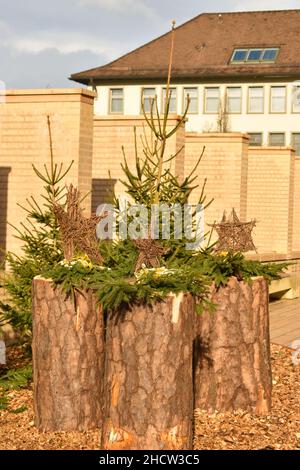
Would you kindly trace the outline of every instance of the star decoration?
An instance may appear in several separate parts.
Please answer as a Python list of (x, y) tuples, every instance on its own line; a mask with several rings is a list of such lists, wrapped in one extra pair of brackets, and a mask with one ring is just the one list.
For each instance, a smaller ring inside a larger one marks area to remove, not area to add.
[(248, 222), (241, 222), (238, 217), (235, 210), (233, 208), (230, 215), (227, 219), (226, 212), (224, 212), (222, 220), (220, 223), (215, 223), (209, 226), (214, 228), (217, 233), (219, 238), (216, 247), (216, 251), (227, 251), (240, 252), (257, 251), (253, 241), (252, 234), (253, 228), (257, 225), (255, 220)]
[(162, 246), (158, 241), (149, 238), (147, 239), (138, 239), (134, 241), (135, 244), (139, 251), (139, 255), (136, 263), (135, 272), (139, 271), (143, 266), (155, 268), (160, 267), (160, 257), (167, 253), (169, 249)]
[(66, 206), (62, 206), (56, 203), (54, 206), (54, 211), (60, 230), (63, 246), (65, 259), (69, 260), (74, 256), (76, 251), (85, 252), (92, 261), (99, 265), (103, 264), (103, 259), (99, 251), (98, 242), (96, 235), (96, 229), (97, 225), (104, 216), (99, 217), (95, 215), (90, 218), (85, 218), (82, 214), (82, 210), (80, 207), (80, 194), (78, 190), (71, 185), (70, 185), (67, 192)]

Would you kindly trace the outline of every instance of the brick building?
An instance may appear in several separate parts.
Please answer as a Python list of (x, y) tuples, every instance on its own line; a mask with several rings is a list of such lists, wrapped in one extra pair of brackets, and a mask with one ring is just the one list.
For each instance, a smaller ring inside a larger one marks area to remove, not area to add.
[[(300, 38), (299, 34), (300, 10), (284, 10), (284, 11), (202, 14), (177, 28), (173, 70), (171, 112), (182, 114), (188, 94), (191, 100), (187, 126), (187, 131), (198, 132), (215, 132), (220, 130), (220, 113), (226, 114), (226, 124), (221, 124), (221, 130), (248, 133), (250, 137), (250, 144), (254, 146), (295, 146), (296, 154), (300, 155), (300, 63)], [(157, 94), (159, 106), (163, 110), (170, 45), (170, 32), (106, 65), (71, 75), (72, 80), (89, 86), (96, 90), (95, 113), (100, 116), (117, 115), (141, 115), (141, 100), (145, 101), (145, 106), (149, 105), (149, 98)]]

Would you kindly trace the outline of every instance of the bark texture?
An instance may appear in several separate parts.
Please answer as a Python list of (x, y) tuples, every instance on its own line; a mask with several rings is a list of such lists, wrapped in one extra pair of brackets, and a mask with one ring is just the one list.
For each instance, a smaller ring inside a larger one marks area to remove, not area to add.
[(96, 306), (96, 300), (91, 292), (76, 292), (75, 297), (75, 305), (71, 299), (66, 299), (60, 289), (54, 289), (50, 280), (36, 278), (33, 282), (33, 350), (35, 423), (39, 430), (46, 431), (80, 431), (102, 427), (102, 406), (104, 363), (104, 337), (103, 316), (101, 307)]
[(102, 448), (109, 450), (154, 449), (192, 449), (193, 391), (192, 363), (193, 359), (192, 348), (194, 328), (194, 302), (191, 296), (182, 294), (176, 297), (171, 295), (163, 302), (158, 302), (151, 306), (134, 306), (119, 312), (118, 316), (109, 316), (107, 325), (106, 344), (105, 412), (102, 439)]
[(257, 278), (250, 284), (240, 282), (235, 278), (231, 278), (228, 285), (212, 292), (212, 301), (217, 304), (217, 310), (213, 313), (206, 312), (197, 318), (196, 335), (194, 343), (194, 381), (195, 407), (211, 411), (227, 411), (242, 409), (259, 414), (267, 414), (271, 408), (271, 392), (272, 384), (270, 354), (268, 295), (268, 283), (262, 278)]

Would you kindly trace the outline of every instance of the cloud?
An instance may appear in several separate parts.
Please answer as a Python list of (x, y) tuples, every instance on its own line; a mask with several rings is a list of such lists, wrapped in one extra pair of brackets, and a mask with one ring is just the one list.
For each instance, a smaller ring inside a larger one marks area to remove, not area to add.
[(94, 6), (114, 12), (128, 13), (130, 16), (132, 13), (136, 13), (142, 15), (148, 19), (153, 20), (157, 20), (159, 18), (155, 11), (142, 0), (78, 0), (78, 5), (85, 7), (90, 6)]
[(95, 39), (94, 37), (76, 35), (76, 36), (62, 34), (58, 34), (54, 37), (48, 36), (39, 38), (37, 37), (33, 38), (29, 37), (25, 38), (21, 37), (17, 37), (10, 39), (9, 43), (5, 41), (4, 45), (9, 45), (19, 52), (23, 52), (36, 54), (49, 49), (54, 49), (63, 54), (74, 53), (84, 51), (89, 51), (95, 54), (101, 54), (108, 60), (110, 60), (117, 55), (122, 47), (122, 43), (115, 44), (109, 41), (103, 40), (100, 38)]
[(247, 0), (245, 1), (236, 2), (233, 8), (236, 11), (258, 11), (267, 10), (265, 11), (272, 10), (295, 9), (299, 8), (299, 4), (298, 0), (285, 1), (284, 3), (280, 0)]
[(4, 82), (6, 89), (22, 88), (67, 87), (80, 87), (83, 85), (67, 80), (72, 73), (85, 69), (100, 65), (106, 61), (105, 57), (100, 54), (95, 54), (87, 50), (73, 53), (62, 54), (57, 49), (48, 49), (34, 54), (26, 52), (17, 52), (14, 48), (0, 46), (1, 65), (0, 80)]
[(176, 17), (177, 25), (205, 11), (215, 11), (260, 10), (297, 8), (300, 0), (288, 0), (284, 3), (277, 0), (212, 0), (208, 3), (203, 1), (195, 0), (55, 0), (46, 3), (39, 0), (0, 0), (0, 56), (1, 60), (0, 80), (5, 81), (8, 87), (72, 86), (72, 82), (67, 82), (67, 77), (72, 73), (104, 64), (148, 41), (166, 32), (170, 27), (170, 20)]
[(0, 22), (0, 39), (1, 45), (13, 49), (17, 52), (22, 52), (36, 54), (49, 49), (54, 49), (63, 54), (74, 53), (87, 50), (95, 54), (100, 54), (104, 56), (106, 60), (110, 60), (119, 54), (124, 47), (124, 43), (112, 40), (106, 39), (92, 33), (87, 32), (59, 31), (54, 32), (50, 30), (35, 31), (34, 34), (28, 32), (25, 36), (21, 31), (17, 33), (4, 22)]

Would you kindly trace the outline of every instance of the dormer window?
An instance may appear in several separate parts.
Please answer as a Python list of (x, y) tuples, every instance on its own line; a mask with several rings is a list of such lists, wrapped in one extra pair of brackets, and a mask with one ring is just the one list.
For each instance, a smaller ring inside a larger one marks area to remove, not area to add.
[(256, 62), (265, 63), (275, 62), (279, 52), (279, 48), (274, 47), (272, 48), (255, 48), (235, 49), (231, 58), (231, 64), (246, 63), (258, 63)]

